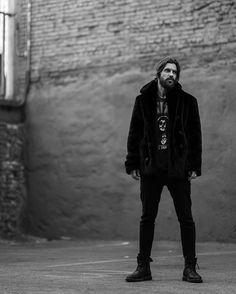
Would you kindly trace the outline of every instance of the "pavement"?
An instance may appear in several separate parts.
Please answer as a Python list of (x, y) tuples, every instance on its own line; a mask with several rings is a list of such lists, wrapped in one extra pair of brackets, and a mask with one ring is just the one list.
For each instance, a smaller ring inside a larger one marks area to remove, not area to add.
[(182, 281), (183, 260), (179, 242), (169, 242), (165, 241), (155, 242), (152, 254), (153, 261), (151, 265), (153, 280), (144, 282), (132, 283), (125, 282), (125, 277), (136, 268), (137, 241), (104, 241), (90, 240), (84, 241), (66, 239), (58, 241), (48, 241), (40, 238), (29, 242), (17, 242), (0, 240), (0, 294), (63, 294), (72, 294), (76, 293), (87, 294), (97, 293), (106, 294), (122, 294), (127, 293), (144, 294), (160, 293), (167, 294), (171, 293), (180, 294), (231, 294), (236, 293), (236, 244), (212, 243), (197, 243), (199, 272), (205, 281), (201, 284), (195, 284)]

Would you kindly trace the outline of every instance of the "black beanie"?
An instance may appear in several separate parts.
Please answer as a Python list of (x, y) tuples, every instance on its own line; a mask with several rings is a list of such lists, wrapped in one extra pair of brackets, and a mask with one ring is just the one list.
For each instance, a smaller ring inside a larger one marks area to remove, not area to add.
[(156, 67), (156, 73), (157, 77), (159, 77), (162, 70), (163, 70), (167, 63), (171, 63), (176, 65), (177, 69), (177, 81), (179, 80), (180, 74), (180, 69), (181, 71), (179, 63), (176, 58), (169, 56), (166, 57), (159, 62)]

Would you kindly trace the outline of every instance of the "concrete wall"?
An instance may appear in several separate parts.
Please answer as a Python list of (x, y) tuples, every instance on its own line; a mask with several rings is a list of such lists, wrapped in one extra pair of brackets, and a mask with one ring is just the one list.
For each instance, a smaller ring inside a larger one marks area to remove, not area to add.
[[(155, 62), (168, 53), (177, 56), (183, 66), (181, 81), (185, 89), (198, 97), (203, 126), (204, 152), (203, 176), (193, 183), (193, 199), (195, 220), (197, 224), (199, 240), (217, 240), (236, 241), (234, 183), (236, 168), (233, 164), (235, 157), (235, 131), (233, 127), (235, 120), (235, 56), (233, 52), (235, 48), (235, 1), (150, 1), (61, 1), (57, 2), (50, 0), (46, 4), (42, 1), (34, 2), (32, 8), (33, 17), (32, 30), (31, 89), (28, 99), (27, 114), (28, 150), (28, 204), (29, 232), (49, 238), (74, 235), (83, 238), (91, 237), (104, 238), (137, 238), (140, 209), (139, 190), (138, 183), (131, 180), (124, 172), (127, 133), (134, 99), (142, 85), (153, 78)], [(178, 226), (170, 197), (165, 190), (162, 199), (157, 229), (159, 238), (172, 239), (179, 239)]]

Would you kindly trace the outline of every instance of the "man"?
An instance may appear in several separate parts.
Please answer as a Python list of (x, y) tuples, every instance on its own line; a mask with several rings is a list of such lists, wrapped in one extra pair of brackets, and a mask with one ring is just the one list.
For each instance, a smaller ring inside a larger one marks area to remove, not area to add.
[(141, 93), (136, 99), (132, 115), (129, 132), (127, 146), (128, 151), (125, 164), (127, 173), (131, 175), (133, 179), (140, 180), (140, 184), (142, 207), (142, 214), (140, 223), (139, 252), (137, 259), (138, 265), (135, 271), (126, 277), (126, 281), (131, 282), (148, 280), (152, 279), (150, 267), (152, 243), (153, 243), (155, 220), (157, 215), (159, 203), (163, 187), (166, 185), (173, 199), (175, 210), (180, 224), (182, 248), (185, 264), (182, 280), (197, 283), (203, 282), (201, 276), (196, 272), (195, 227), (191, 210), (191, 180), (201, 175), (201, 156), (202, 150), (201, 129), (197, 99), (184, 91), (178, 81), (180, 74), (180, 66), (177, 60), (168, 56), (157, 65), (156, 78), (142, 88)]

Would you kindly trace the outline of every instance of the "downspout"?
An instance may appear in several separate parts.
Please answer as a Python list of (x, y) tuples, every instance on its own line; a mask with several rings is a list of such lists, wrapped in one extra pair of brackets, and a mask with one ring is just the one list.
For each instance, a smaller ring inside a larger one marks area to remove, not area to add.
[(3, 36), (2, 52), (1, 67), (0, 77), (1, 81), (1, 89), (0, 94), (1, 96), (5, 95), (5, 75), (4, 73), (5, 69), (4, 71), (5, 65), (5, 18), (6, 14), (4, 12), (0, 11), (0, 14), (4, 15), (3, 16), (3, 32), (2, 30)]
[[(13, 1), (9, 3), (12, 5), (8, 7), (10, 12), (8, 12), (0, 11), (0, 12), (3, 16), (3, 48), (2, 53), (3, 51), (2, 60), (1, 77), (3, 86), (2, 91), (0, 94), (5, 97), (4, 98), (7, 103), (13, 97), (14, 93), (14, 60), (15, 40), (15, 36), (14, 32), (15, 24), (15, 1)], [(8, 30), (8, 34), (6, 34), (6, 29)], [(7, 21), (6, 22), (6, 17), (8, 17)], [(6, 68), (6, 63), (7, 65), (7, 71)]]
[[(4, 28), (6, 24), (5, 16), (13, 18), (9, 25), (10, 25), (11, 33), (7, 35), (9, 39), (7, 43), (11, 45), (8, 49), (7, 56), (8, 60), (7, 61), (9, 68), (8, 75), (5, 81), (5, 93), (1, 94), (5, 96), (3, 100), (0, 100), (0, 104), (4, 105), (19, 106), (25, 103), (29, 90), (30, 86), (31, 70), (31, 21), (32, 13), (31, 8), (32, 4), (32, 0), (27, 0), (27, 20), (26, 37), (27, 41), (26, 45), (26, 49), (23, 54), (19, 54), (17, 46), (15, 30), (15, 26), (16, 6), (16, 1), (14, 0), (9, 2), (11, 6), (9, 7), (10, 13), (0, 12), (0, 13), (4, 15), (4, 23), (5, 21)], [(26, 80), (25, 86), (24, 97), (23, 102), (17, 102), (12, 99), (15, 93), (14, 88), (14, 71), (15, 73), (14, 67), (15, 65), (13, 60), (15, 56), (18, 57), (22, 57), (26, 58), (25, 77), (25, 82)], [(2, 62), (4, 67), (6, 63), (6, 48), (5, 43), (6, 39), (5, 30), (4, 31), (4, 37), (3, 35), (4, 42), (3, 47), (4, 45), (4, 54)]]

